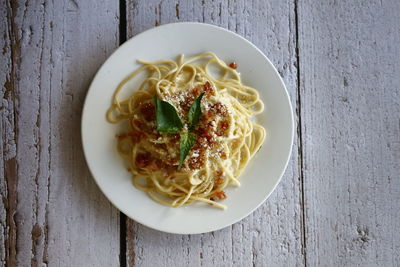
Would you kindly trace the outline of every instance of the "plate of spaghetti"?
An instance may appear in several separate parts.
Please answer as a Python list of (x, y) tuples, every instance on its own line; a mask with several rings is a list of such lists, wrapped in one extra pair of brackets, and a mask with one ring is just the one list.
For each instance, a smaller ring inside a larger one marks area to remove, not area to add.
[(189, 234), (202, 233), (217, 230), (235, 223), (248, 215), (264, 202), (280, 181), (289, 160), (293, 139), (293, 116), (289, 97), (283, 82), (276, 70), (264, 54), (248, 41), (236, 34), (222, 28), (202, 23), (175, 23), (157, 27), (141, 33), (125, 43), (111, 55), (99, 70), (90, 87), (85, 101), (82, 118), (82, 139), (85, 156), (90, 170), (100, 189), (115, 206), (129, 217), (151, 228), (170, 233)]

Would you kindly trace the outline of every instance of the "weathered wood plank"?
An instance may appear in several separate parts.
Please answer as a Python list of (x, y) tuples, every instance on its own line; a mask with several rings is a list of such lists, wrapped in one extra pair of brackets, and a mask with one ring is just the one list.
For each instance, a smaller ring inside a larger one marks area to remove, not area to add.
[(80, 138), (80, 116), (84, 98), (90, 81), (96, 70), (104, 60), (118, 45), (118, 3), (107, 1), (13, 1), (0, 9), (3, 14), (7, 13), (8, 20), (3, 22), (6, 33), (1, 63), (2, 79), (3, 106), (2, 111), (2, 133), (3, 143), (2, 152), (5, 181), (1, 181), (1, 192), (6, 208), (6, 225), (2, 211), (1, 218), (5, 239), (5, 259), (10, 266), (40, 266), (48, 264), (52, 266), (78, 266), (88, 262), (94, 266), (116, 266), (119, 262), (119, 214), (98, 190), (87, 169), (82, 152)]
[(14, 37), (17, 35), (17, 28), (13, 21), (16, 13), (11, 11), (16, 7), (14, 2), (2, 4), (5, 12), (4, 29), (4, 45), (3, 52), (4, 60), (2, 66), (4, 68), (5, 80), (2, 90), (3, 94), (2, 109), (2, 124), (3, 152), (2, 156), (3, 168), (2, 198), (5, 209), (4, 240), (4, 262), (12, 266), (17, 264), (16, 258), (17, 248), (16, 250), (17, 234), (16, 212), (17, 206), (17, 182), (15, 178), (18, 168), (16, 159), (17, 149), (15, 140), (17, 133), (17, 108), (18, 100), (14, 89), (16, 68), (19, 62), (19, 40)]
[[(294, 266), (303, 264), (302, 245), (302, 230), (301, 225), (302, 217), (297, 146), (297, 140), (294, 147), (292, 158), (283, 180), (269, 200), (252, 215), (235, 225), (213, 233), (198, 235), (174, 235), (157, 232), (136, 223), (131, 220), (127, 221), (127, 261), (129, 266), (169, 266), (179, 264), (191, 266), (267, 266)], [(209, 23), (225, 27), (238, 33), (250, 40), (263, 50), (278, 68), (289, 89), (293, 105), (296, 109), (297, 61), (296, 50), (294, 2), (290, 1), (194, 1), (136, 1), (132, 0), (127, 3), (127, 32), (129, 37), (160, 24), (182, 21), (196, 21)]]
[(400, 266), (400, 178), (400, 123), (399, 119), (400, 109), (400, 61), (400, 19), (398, 15), (400, 8), (400, 2), (395, 0), (383, 1), (299, 1), (299, 32), (302, 134), (304, 153), (303, 161), (305, 186), (306, 228), (306, 258), (309, 266)]
[(1, 95), (2, 102), (0, 110), (1, 116), (0, 133), (1, 131), (1, 157), (0, 166), (1, 170), (0, 181), (0, 193), (2, 200), (0, 204), (0, 263), (3, 267), (9, 258), (11, 263), (16, 261), (10, 260), (15, 258), (15, 250), (7, 250), (6, 248), (14, 246), (16, 238), (15, 233), (16, 226), (12, 215), (15, 211), (16, 205), (15, 197), (8, 197), (8, 191), (15, 191), (15, 183), (12, 179), (15, 174), (15, 158), (16, 154), (15, 135), (14, 107), (15, 103), (15, 99), (12, 87), (12, 76), (13, 70), (11, 48), (11, 37), (12, 27), (10, 24), (12, 15), (9, 11), (12, 7), (5, 1), (1, 1), (0, 10), (0, 16), (2, 17), (0, 29), (0, 47), (1, 51), (0, 58), (0, 75)]

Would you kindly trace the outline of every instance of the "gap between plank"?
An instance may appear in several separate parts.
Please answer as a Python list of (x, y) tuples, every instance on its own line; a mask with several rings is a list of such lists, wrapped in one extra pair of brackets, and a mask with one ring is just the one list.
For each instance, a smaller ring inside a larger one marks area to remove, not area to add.
[[(127, 219), (126, 215), (121, 212), (120, 213), (120, 252), (119, 256), (120, 260), (120, 266), (123, 267), (127, 266), (126, 251), (127, 253), (127, 237), (126, 235)], [(127, 39), (127, 31), (126, 26), (127, 28), (126, 15), (126, 1), (124, 0), (120, 0), (119, 3), (119, 43), (120, 45), (124, 43)]]
[(127, 25), (126, 6), (126, 0), (120, 0), (119, 3), (119, 15), (120, 13), (119, 20), (119, 43), (120, 45), (124, 43), (127, 39)]
[(306, 232), (305, 195), (304, 188), (303, 155), (302, 121), (301, 118), (301, 97), (300, 88), (301, 84), (300, 77), (300, 66), (299, 43), (299, 29), (298, 6), (298, 0), (294, 0), (295, 24), (295, 48), (297, 67), (297, 87), (296, 94), (297, 92), (296, 111), (296, 115), (298, 119), (297, 131), (298, 141), (298, 160), (300, 179), (300, 189), (301, 197), (300, 201), (301, 205), (301, 219), (300, 224), (302, 229), (301, 234), (302, 249), (302, 253), (304, 258), (304, 266), (307, 266), (307, 260), (306, 237)]

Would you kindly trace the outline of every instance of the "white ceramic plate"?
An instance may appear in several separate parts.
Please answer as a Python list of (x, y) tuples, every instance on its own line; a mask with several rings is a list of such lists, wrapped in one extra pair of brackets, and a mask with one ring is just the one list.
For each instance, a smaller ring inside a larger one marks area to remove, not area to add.
[[(280, 180), (287, 165), (291, 150), (293, 138), (293, 116), (288, 94), (284, 84), (278, 73), (266, 56), (251, 43), (233, 32), (212, 25), (197, 23), (177, 23), (160, 26), (139, 34), (125, 43), (111, 55), (99, 70), (94, 79), (87, 94), (82, 117), (82, 139), (85, 156), (92, 174), (101, 190), (116, 207), (132, 219), (151, 228), (166, 232), (184, 234), (202, 233), (217, 230), (235, 223), (248, 215), (264, 202), (274, 189)], [(258, 89), (266, 108), (264, 113), (256, 118), (266, 129), (267, 135), (265, 143), (240, 178), (242, 186), (238, 188), (231, 187), (225, 191), (229, 197), (222, 202), (229, 207), (224, 211), (205, 204), (195, 204), (180, 208), (171, 208), (155, 202), (131, 184), (131, 178), (122, 159), (117, 155), (115, 135), (120, 131), (118, 125), (108, 123), (105, 118), (106, 111), (111, 104), (113, 92), (120, 81), (139, 66), (135, 60), (154, 61), (164, 59), (175, 59), (178, 54), (193, 55), (210, 50), (227, 62), (235, 61), (244, 83)]]

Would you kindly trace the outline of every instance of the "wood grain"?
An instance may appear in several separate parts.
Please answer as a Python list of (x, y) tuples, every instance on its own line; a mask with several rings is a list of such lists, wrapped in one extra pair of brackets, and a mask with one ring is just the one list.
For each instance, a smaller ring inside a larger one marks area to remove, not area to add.
[(98, 190), (89, 174), (82, 152), (80, 137), (80, 119), (83, 102), (90, 81), (96, 70), (105, 59), (118, 45), (118, 4), (107, 1), (10, 1), (4, 1), (0, 7), (0, 14), (7, 19), (1, 21), (1, 35), (5, 37), (1, 41), (0, 81), (2, 86), (1, 130), (2, 138), (2, 174), (0, 182), (2, 201), (0, 208), (0, 253), (1, 261), (9, 266), (78, 266), (85, 263), (95, 266), (116, 266), (119, 262), (119, 214)]
[[(186, 266), (293, 266), (302, 265), (304, 260), (302, 252), (302, 221), (301, 198), (297, 137), (293, 155), (283, 180), (267, 202), (254, 213), (242, 221), (220, 231), (199, 235), (172, 235), (151, 230), (131, 220), (127, 221), (127, 262), (129, 266), (175, 266), (176, 264)], [(290, 93), (293, 107), (297, 107), (297, 70), (295, 8), (293, 1), (229, 1), (127, 1), (127, 32), (129, 37), (160, 24), (182, 21), (194, 21), (210, 23), (229, 29), (238, 33), (256, 44), (273, 62), (283, 77)]]
[[(7, 19), (1, 20), (0, 36), (4, 37), (0, 39), (0, 45), (2, 53), (0, 55), (0, 83), (2, 86), (1, 93), (2, 97), (1, 110), (0, 109), (2, 122), (0, 125), (2, 143), (1, 148), (1, 157), (0, 166), (2, 169), (0, 183), (0, 192), (2, 199), (0, 206), (0, 220), (1, 224), (0, 233), (0, 262), (3, 267), (8, 259), (10, 264), (15, 263), (16, 252), (15, 248), (16, 238), (16, 227), (14, 217), (16, 206), (16, 197), (8, 192), (16, 192), (16, 183), (13, 178), (16, 173), (16, 150), (15, 137), (16, 133), (15, 124), (15, 95), (12, 86), (14, 82), (13, 74), (14, 70), (11, 51), (11, 37), (13, 29), (10, 18), (13, 14), (10, 14), (11, 6), (3, 0), (0, 9), (0, 16)], [(8, 250), (6, 247), (13, 248)]]
[(299, 45), (301, 97), (302, 138), (306, 218), (306, 254), (307, 264), (311, 266), (400, 266), (400, 178), (399, 164), (400, 160), (400, 75), (400, 19), (398, 15), (400, 8), (400, 1), (299, 1)]

